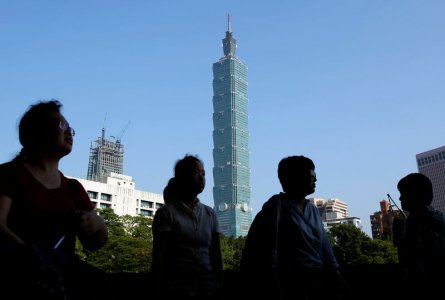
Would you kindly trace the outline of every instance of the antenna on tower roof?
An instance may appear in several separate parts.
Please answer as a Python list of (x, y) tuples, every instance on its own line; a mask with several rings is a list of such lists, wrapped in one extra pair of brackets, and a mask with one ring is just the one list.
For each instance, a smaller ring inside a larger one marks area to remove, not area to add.
[(102, 128), (102, 137), (101, 135), (102, 141), (105, 139), (105, 124), (107, 116), (107, 113), (105, 113), (105, 115)]
[(229, 13), (227, 19), (228, 17), (228, 30), (226, 31), (230, 32), (230, 15)]

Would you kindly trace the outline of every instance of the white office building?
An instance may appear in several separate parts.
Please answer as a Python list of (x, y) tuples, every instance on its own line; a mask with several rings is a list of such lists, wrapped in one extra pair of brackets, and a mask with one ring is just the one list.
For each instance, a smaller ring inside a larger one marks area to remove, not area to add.
[(323, 221), (324, 227), (327, 230), (325, 231), (329, 231), (334, 225), (347, 224), (354, 226), (357, 228), (362, 229), (361, 219), (357, 217), (348, 217), (346, 218), (332, 219), (327, 221)]
[(154, 216), (156, 210), (164, 204), (163, 195), (139, 190), (136, 189), (136, 185), (131, 176), (124, 175), (111, 172), (107, 178), (105, 183), (101, 182), (72, 177), (77, 180), (82, 184), (96, 208), (112, 208), (116, 214), (121, 216), (126, 215), (134, 216), (139, 215), (150, 217)]

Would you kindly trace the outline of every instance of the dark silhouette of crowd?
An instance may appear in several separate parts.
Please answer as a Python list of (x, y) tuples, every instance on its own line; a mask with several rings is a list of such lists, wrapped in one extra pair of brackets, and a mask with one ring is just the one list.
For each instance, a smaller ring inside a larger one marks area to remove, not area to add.
[[(14, 160), (0, 164), (0, 291), (2, 299), (113, 299), (112, 288), (105, 273), (80, 260), (75, 253), (75, 243), (78, 238), (84, 248), (93, 251), (100, 249), (107, 242), (108, 230), (104, 221), (96, 212), (85, 190), (77, 180), (67, 178), (59, 169), (59, 161), (72, 151), (75, 132), (61, 112), (62, 104), (55, 99), (32, 104), (20, 119), (19, 138), (22, 148)], [(349, 299), (351, 290), (335, 257), (318, 210), (306, 197), (315, 192), (317, 179), (314, 162), (308, 157), (295, 155), (282, 158), (278, 165), (278, 177), (283, 190), (265, 201), (260, 212), (256, 215), (248, 233), (242, 255), (239, 276), (243, 280), (238, 291), (245, 297), (265, 297), (275, 299)], [(204, 162), (196, 155), (188, 154), (176, 161), (173, 177), (168, 182), (163, 193), (165, 204), (156, 212), (153, 222), (153, 256), (151, 276), (154, 293), (151, 297), (162, 299), (222, 299), (227, 297), (222, 263), (219, 224), (214, 210), (200, 201), (199, 196), (206, 186)], [(409, 217), (398, 222), (397, 244), (403, 284), (401, 295), (432, 296), (433, 291), (444, 282), (445, 254), (445, 218), (443, 213), (432, 208), (433, 193), (431, 181), (424, 174), (412, 173), (398, 181), (401, 206)]]

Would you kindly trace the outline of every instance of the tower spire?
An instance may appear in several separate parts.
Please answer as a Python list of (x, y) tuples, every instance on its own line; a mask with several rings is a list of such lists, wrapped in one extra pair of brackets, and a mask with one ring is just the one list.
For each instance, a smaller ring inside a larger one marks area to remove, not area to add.
[(230, 15), (229, 13), (227, 19), (228, 17), (228, 30), (226, 31), (230, 32)]
[(224, 56), (231, 56), (236, 57), (236, 41), (233, 37), (233, 33), (230, 30), (230, 14), (228, 14), (227, 17), (227, 27), (226, 36), (223, 40), (223, 48)]

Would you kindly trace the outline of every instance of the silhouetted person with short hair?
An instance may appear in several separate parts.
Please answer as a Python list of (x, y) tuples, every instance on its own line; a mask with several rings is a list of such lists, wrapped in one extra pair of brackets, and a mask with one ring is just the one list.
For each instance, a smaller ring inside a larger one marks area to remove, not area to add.
[(403, 268), (405, 285), (407, 296), (432, 296), (437, 293), (440, 288), (445, 282), (445, 217), (443, 213), (435, 209), (430, 205), (433, 199), (433, 191), (432, 184), (428, 177), (419, 173), (411, 173), (399, 181), (397, 187), (400, 193), (401, 209), (408, 212), (408, 216), (405, 221), (404, 228), (401, 240), (398, 245), (399, 261)]
[(214, 210), (210, 207), (201, 203), (198, 197), (205, 187), (205, 170), (202, 162), (197, 156), (187, 155), (177, 162), (174, 171), (174, 178), (170, 180), (164, 191), (165, 205), (156, 211), (153, 222), (153, 259), (151, 272), (155, 280), (156, 296), (160, 299), (220, 299), (222, 288), (222, 263), (218, 223)]
[[(252, 284), (248, 289), (257, 290), (258, 295), (266, 295), (275, 299), (336, 299), (336, 285), (344, 283), (339, 272), (339, 266), (334, 256), (318, 210), (306, 197), (315, 191), (316, 181), (315, 166), (311, 159), (303, 156), (290, 156), (281, 160), (278, 166), (278, 176), (284, 192), (272, 196), (263, 206), (262, 209), (255, 218), (248, 234), (242, 260), (242, 271), (244, 275), (253, 277)], [(263, 253), (264, 257), (259, 257), (257, 253)]]
[(11, 161), (0, 165), (0, 286), (1, 298), (11, 297), (17, 299), (32, 297), (38, 299), (94, 299), (104, 292), (93, 294), (94, 280), (99, 283), (101, 271), (81, 262), (75, 253), (76, 237), (86, 249), (97, 250), (105, 244), (108, 236), (107, 226), (102, 218), (95, 213), (94, 207), (82, 185), (76, 180), (65, 177), (59, 169), (59, 161), (71, 152), (73, 144), (74, 130), (61, 113), (62, 104), (57, 100), (32, 104), (22, 117), (19, 124), (19, 138), (22, 148), (19, 154)]

